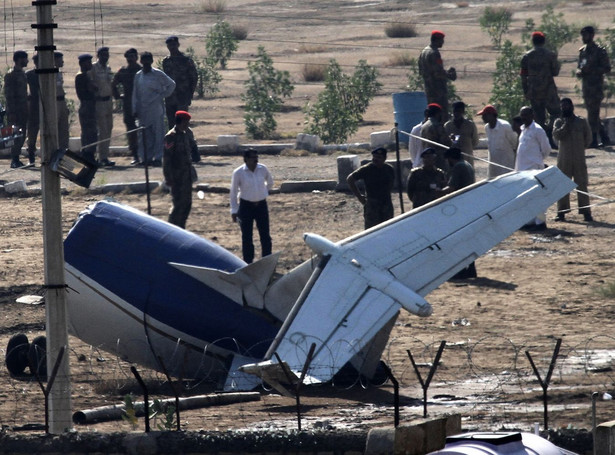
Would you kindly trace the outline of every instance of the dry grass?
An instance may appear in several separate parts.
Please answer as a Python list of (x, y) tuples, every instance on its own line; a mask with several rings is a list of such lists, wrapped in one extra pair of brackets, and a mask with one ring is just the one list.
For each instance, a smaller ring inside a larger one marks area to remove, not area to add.
[(246, 39), (248, 35), (248, 28), (242, 25), (232, 25), (231, 28), (233, 36), (238, 40), (244, 40)]
[(307, 82), (319, 82), (324, 81), (327, 65), (320, 63), (306, 63), (303, 67), (302, 73), (303, 79)]
[(469, 7), (469, 2), (465, 1), (459, 1), (461, 2), (456, 2), (456, 6), (459, 8), (464, 8)]
[(389, 23), (385, 28), (385, 33), (387, 37), (392, 38), (406, 38), (418, 36), (414, 25), (406, 23), (400, 22)]
[(304, 54), (313, 53), (323, 53), (328, 51), (328, 48), (324, 46), (320, 45), (313, 45), (307, 44), (309, 45), (301, 45), (296, 52)]
[(409, 66), (413, 64), (416, 59), (413, 55), (408, 52), (402, 52), (400, 53), (394, 53), (389, 59), (387, 65), (389, 67), (394, 67)]
[(199, 8), (200, 12), (211, 13), (223, 13), (226, 9), (226, 0), (205, 0), (200, 3)]

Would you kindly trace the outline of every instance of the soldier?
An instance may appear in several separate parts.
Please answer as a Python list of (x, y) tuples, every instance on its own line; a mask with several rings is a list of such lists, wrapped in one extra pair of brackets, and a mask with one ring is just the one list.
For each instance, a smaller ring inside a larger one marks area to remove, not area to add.
[(463, 159), (474, 167), (473, 150), (479, 143), (477, 128), (473, 121), (465, 117), (465, 109), (466, 105), (462, 101), (458, 101), (453, 104), (453, 118), (444, 124), (444, 128), (446, 133), (451, 139), (461, 150), (463, 154)]
[(63, 74), (60, 69), (64, 67), (63, 53), (56, 51), (54, 54), (54, 61), (55, 65), (58, 70), (56, 74), (56, 101), (58, 130), (58, 144), (60, 149), (68, 149), (69, 143), (69, 109), (65, 97), (66, 93), (63, 84)]
[(96, 96), (96, 118), (99, 142), (97, 146), (99, 165), (107, 167), (111, 167), (116, 164), (108, 159), (109, 154), (110, 140), (113, 124), (113, 110), (112, 89), (111, 85), (112, 79), (112, 73), (110, 68), (107, 63), (109, 59), (109, 47), (100, 47), (97, 52), (98, 59), (94, 64), (91, 72), (92, 78), (98, 89)]
[[(579, 213), (583, 215), (586, 222), (594, 221), (591, 214), (590, 201), (587, 193), (588, 181), (588, 176), (585, 153), (585, 149), (590, 143), (592, 139), (592, 132), (586, 120), (574, 114), (574, 106), (570, 98), (562, 98), (561, 103), (562, 117), (555, 120), (553, 134), (560, 146), (558, 154), (557, 167), (577, 184), (577, 198)], [(570, 212), (570, 197), (567, 193), (557, 204), (558, 213), (554, 221), (565, 221), (565, 214)]]
[[(124, 54), (127, 64), (126, 66), (122, 66), (114, 76), (112, 83), (112, 90), (114, 99), (122, 99), (123, 120), (126, 126), (127, 132), (136, 129), (136, 124), (132, 109), (132, 97), (134, 82), (134, 75), (143, 68), (137, 63), (138, 57), (138, 53), (136, 49), (130, 48)], [(140, 163), (138, 153), (138, 135), (136, 131), (127, 134), (129, 149), (133, 158), (131, 165), (137, 165)]]
[(432, 103), (428, 105), (428, 119), (423, 125), (421, 129), (421, 137), (432, 142), (422, 141), (426, 147), (434, 146), (436, 149), (435, 167), (442, 169), (445, 173), (449, 171), (448, 163), (444, 157), (445, 147), (438, 146), (433, 143), (441, 144), (444, 146), (451, 146), (452, 142), (450, 138), (446, 133), (443, 125), (442, 118), (443, 112), (441, 106), (436, 103)]
[(4, 77), (4, 92), (6, 103), (7, 122), (14, 125), (22, 131), (22, 136), (18, 139), (16, 139), (11, 149), (11, 168), (18, 168), (24, 166), (20, 159), (21, 149), (25, 141), (25, 134), (28, 121), (28, 111), (27, 80), (25, 72), (22, 70), (28, 65), (28, 56), (26, 52), (22, 50), (17, 50), (13, 55), (14, 67), (7, 72)]
[(27, 149), (29, 162), (32, 164), (35, 160), (36, 145), (40, 124), (39, 115), (40, 117), (39, 104), (40, 88), (38, 75), (36, 72), (36, 68), (38, 68), (38, 56), (36, 53), (32, 58), (35, 68), (25, 72), (29, 90), (28, 101), (27, 143)]
[(81, 152), (83, 157), (96, 164), (95, 153), (95, 146), (86, 147), (90, 144), (97, 142), (98, 135), (96, 123), (96, 98), (97, 88), (88, 74), (92, 68), (92, 55), (88, 54), (82, 54), (78, 56), (80, 71), (75, 78), (75, 85), (76, 93), (80, 103), (78, 114), (81, 128)]
[(188, 111), (198, 80), (197, 70), (194, 61), (183, 53), (179, 51), (180, 42), (177, 36), (169, 36), (166, 40), (166, 44), (170, 54), (163, 59), (162, 65), (162, 69), (169, 77), (175, 81), (176, 87), (173, 93), (165, 99), (166, 112), (169, 128), (173, 127), (175, 120), (175, 115), (176, 111), (181, 110)]
[(184, 229), (191, 209), (192, 199), (192, 169), (191, 156), (192, 152), (197, 146), (192, 131), (189, 127), (191, 116), (187, 111), (177, 111), (175, 117), (175, 125), (166, 135), (164, 139), (163, 166), (163, 173), (166, 185), (170, 187), (173, 205), (167, 221)]
[[(556, 149), (557, 147), (552, 138), (552, 128), (554, 120), (560, 116), (560, 104), (556, 85), (553, 78), (559, 74), (560, 66), (556, 54), (544, 47), (546, 38), (543, 32), (535, 31), (531, 35), (534, 48), (524, 54), (522, 58), (520, 74), (525, 98), (529, 101), (534, 112), (535, 120), (546, 132), (552, 148)], [(546, 120), (546, 114), (547, 110), (550, 116), (548, 124)]]
[[(582, 79), (582, 92), (587, 111), (588, 121), (592, 131), (592, 141), (589, 147), (593, 148), (610, 144), (610, 140), (604, 127), (599, 118), (602, 99), (604, 98), (603, 87), (605, 74), (609, 74), (611, 70), (611, 66), (607, 52), (604, 47), (597, 45), (594, 40), (595, 29), (591, 26), (586, 26), (581, 29), (581, 34), (584, 46), (579, 49), (577, 76)], [(600, 133), (601, 143), (598, 142), (598, 133)]]
[(424, 48), (419, 57), (418, 63), (420, 75), (423, 77), (426, 96), (428, 103), (437, 103), (442, 107), (443, 115), (443, 121), (448, 120), (448, 101), (447, 80), (456, 80), (456, 69), (452, 67), (447, 70), (444, 69), (443, 63), (439, 49), (443, 46), (445, 36), (443, 32), (435, 30), (431, 34), (431, 41), (430, 45)]

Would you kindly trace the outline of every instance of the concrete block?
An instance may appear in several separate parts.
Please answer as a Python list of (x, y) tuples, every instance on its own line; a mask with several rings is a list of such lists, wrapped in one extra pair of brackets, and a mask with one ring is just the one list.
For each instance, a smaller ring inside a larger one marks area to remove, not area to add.
[(368, 433), (364, 455), (376, 455), (393, 454), (396, 430), (393, 428), (373, 428)]
[(230, 153), (228, 154), (236, 153), (239, 146), (239, 137), (236, 135), (219, 135), (217, 138), (217, 144), (219, 153)]
[(338, 182), (337, 189), (341, 191), (348, 190), (348, 186), (346, 182), (348, 175), (358, 168), (360, 164), (360, 161), (358, 155), (342, 155), (337, 158)]
[(599, 424), (596, 428), (596, 434), (594, 443), (595, 445), (594, 449), (594, 453), (599, 454), (615, 454), (615, 421), (610, 421), (603, 423)]
[(337, 182), (332, 180), (317, 180), (313, 181), (291, 181), (283, 182), (280, 186), (280, 193), (294, 193), (301, 192), (324, 191), (334, 191), (337, 186)]
[(25, 181), (23, 180), (17, 180), (19, 181), (15, 181), (4, 184), (4, 191), (9, 194), (11, 194), (28, 191), (27, 190), (27, 186)]
[(446, 440), (446, 431), (447, 417), (430, 420), (425, 422), (423, 427), (425, 432), (425, 436), (424, 445), (425, 453), (429, 453), (444, 448)]
[(447, 416), (446, 423), (446, 437), (450, 436), (455, 435), (462, 433), (461, 416), (460, 414), (452, 414)]
[(295, 147), (297, 149), (306, 150), (312, 152), (317, 152), (321, 147), (321, 142), (319, 136), (302, 133), (297, 135)]
[(81, 138), (79, 137), (70, 137), (69, 140), (69, 144), (68, 149), (73, 152), (77, 153), (80, 151), (81, 147)]
[(420, 425), (402, 425), (398, 426), (395, 433), (394, 446), (394, 454), (421, 455), (428, 452), (425, 448), (427, 436), (424, 427)]
[(391, 130), (386, 131), (374, 132), (370, 134), (370, 144), (372, 149), (380, 147), (386, 147), (391, 144), (395, 143), (395, 138)]

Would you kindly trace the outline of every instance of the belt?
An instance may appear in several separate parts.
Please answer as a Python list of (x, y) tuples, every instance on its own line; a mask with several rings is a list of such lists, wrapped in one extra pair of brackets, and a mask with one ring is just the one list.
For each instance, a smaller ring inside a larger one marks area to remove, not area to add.
[(58, 101), (63, 101), (65, 100), (65, 96), (57, 96), (56, 99)]
[(107, 96), (103, 97), (96, 97), (96, 101), (109, 101), (111, 98), (111, 96)]

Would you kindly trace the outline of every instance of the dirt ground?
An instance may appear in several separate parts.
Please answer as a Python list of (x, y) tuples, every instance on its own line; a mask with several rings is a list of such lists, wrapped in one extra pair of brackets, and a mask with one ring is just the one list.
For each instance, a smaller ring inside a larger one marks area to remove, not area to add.
[[(615, 352), (612, 324), (615, 302), (598, 291), (613, 283), (612, 237), (615, 217), (610, 204), (594, 207), (595, 222), (587, 224), (575, 213), (564, 223), (553, 223), (554, 209), (548, 213), (549, 229), (543, 234), (516, 233), (477, 261), (478, 279), (446, 283), (427, 297), (434, 307), (434, 315), (424, 320), (402, 313), (383, 357), (400, 383), (402, 421), (423, 416), (421, 387), (407, 355), (410, 349), (425, 379), (442, 339), (448, 343), (428, 391), (428, 415), (461, 412), (464, 428), (529, 428), (535, 422), (543, 423), (542, 390), (528, 361), (528, 352), (545, 380), (557, 339), (563, 339), (549, 387), (549, 427), (591, 427), (591, 392), (613, 393), (612, 358)], [(371, 105), (353, 142), (369, 142), (369, 132), (389, 129), (393, 122), (391, 94), (404, 89), (406, 69), (387, 65), (393, 54), (409, 51), (413, 56), (428, 42), (429, 29), (440, 28), (448, 32), (443, 54), (445, 64), (458, 67), (458, 91), (474, 110), (487, 101), (495, 55), (477, 24), (482, 8), (495, 2), (469, 2), (469, 8), (442, 2), (414, 2), (411, 10), (405, 2), (227, 2), (224, 18), (248, 26), (249, 36), (224, 72), (220, 95), (194, 102), (195, 133), (200, 144), (214, 143), (218, 134), (239, 134), (244, 142), (240, 94), (246, 74), (245, 66), (259, 44), (265, 45), (279, 68), (288, 69), (297, 83), (296, 91), (278, 122), (281, 139), (293, 139), (303, 126), (302, 105), (313, 99), (322, 86), (300, 82), (302, 64), (312, 61), (325, 62), (332, 56), (351, 68), (360, 57), (380, 68), (384, 89)], [(121, 51), (129, 45), (164, 56), (164, 37), (173, 33), (182, 36), (182, 47), (197, 46), (204, 52), (201, 39), (216, 17), (202, 12), (206, 1), (193, 3), (177, 12), (177, 5), (150, 4), (136, 0), (103, 2), (104, 28), (98, 18), (94, 37), (91, 4), (68, 0), (57, 6), (58, 48), (66, 52), (66, 75), (76, 73), (76, 55), (103, 43), (112, 47), (112, 68), (122, 65)], [(43, 275), (41, 196), (0, 198), (0, 306), (0, 351), (13, 334), (23, 332), (31, 339), (45, 331), (45, 307), (14, 303), (18, 296), (42, 293)], [(362, 229), (360, 206), (349, 194), (330, 192), (271, 195), (273, 248), (283, 250), (278, 271), (284, 273), (311, 255), (300, 236), (308, 230), (338, 241)], [(379, 388), (337, 384), (305, 390), (301, 401), (304, 428), (364, 428), (392, 422), (393, 387), (388, 383)], [(137, 391), (127, 365), (72, 338), (70, 351), (74, 410), (118, 403), (127, 391)], [(265, 392), (259, 402), (183, 412), (183, 429), (207, 429), (296, 428), (294, 400)], [(5, 428), (28, 430), (44, 421), (42, 392), (32, 379), (11, 378), (4, 367), (0, 372), (0, 424)], [(205, 192), (202, 200), (196, 196), (187, 228), (239, 254), (240, 235), (230, 220), (227, 193)], [(286, 154), (262, 157), (278, 181), (337, 178), (335, 155), (301, 156)], [(608, 199), (614, 191), (612, 148), (588, 151), (591, 192)], [(557, 3), (568, 22), (591, 22), (606, 27), (612, 20), (609, 2), (568, 2)], [(197, 166), (201, 182), (227, 188), (232, 169), (241, 163), (238, 157), (210, 157)], [(62, 200), (64, 232), (68, 231), (81, 209), (104, 197), (64, 184), (70, 191)], [(117, 169), (99, 171), (92, 185), (143, 179), (142, 170), (130, 169), (128, 157), (118, 157)], [(558, 82), (562, 92), (580, 104), (570, 72), (579, 42), (562, 49), (564, 68)], [(518, 2), (511, 36), (517, 37), (526, 18), (532, 17), (539, 23), (543, 2)], [(401, 20), (416, 23), (420, 36), (409, 39), (388, 39), (383, 32), (386, 22)], [(24, 179), (31, 188), (41, 184), (37, 170), (10, 171), (6, 160), (0, 164), (0, 183)], [(153, 215), (165, 219), (171, 198), (156, 191), (151, 200)], [(28, 24), (14, 28), (15, 41), (32, 50), (35, 40)], [(127, 431), (129, 423), (115, 422), (78, 427), (79, 431)], [(145, 195), (118, 194), (116, 200), (146, 210)], [(597, 402), (598, 421), (613, 420), (613, 404)], [(18, 25), (34, 22), (30, 9), (19, 6)], [(164, 384), (164, 378), (146, 371), (150, 384)], [(205, 392), (199, 385), (186, 384), (183, 393)], [(477, 164), (477, 177), (485, 177), (485, 165)], [(116, 116), (116, 132), (122, 131), (121, 116)], [(151, 179), (160, 179), (160, 169), (153, 169)], [(123, 138), (116, 138), (113, 145), (123, 145)], [(479, 150), (477, 156), (486, 157), (486, 150)]]

